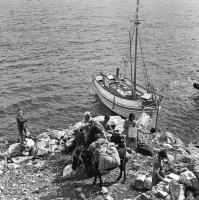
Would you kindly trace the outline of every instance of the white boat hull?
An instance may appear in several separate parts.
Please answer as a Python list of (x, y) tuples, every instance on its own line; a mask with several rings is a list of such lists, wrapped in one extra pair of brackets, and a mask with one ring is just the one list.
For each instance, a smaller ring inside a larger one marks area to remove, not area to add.
[(148, 107), (143, 108), (141, 101), (135, 99), (135, 100), (128, 99), (120, 97), (117, 96), (110, 92), (101, 85), (97, 80), (98, 79), (93, 78), (93, 82), (97, 92), (98, 96), (104, 105), (114, 112), (115, 113), (125, 118), (128, 118), (129, 115), (132, 111), (135, 115), (137, 120), (143, 111), (144, 108), (144, 111), (150, 116), (153, 121), (152, 127), (156, 127), (157, 109), (158, 108), (151, 108), (153, 107), (147, 108)]

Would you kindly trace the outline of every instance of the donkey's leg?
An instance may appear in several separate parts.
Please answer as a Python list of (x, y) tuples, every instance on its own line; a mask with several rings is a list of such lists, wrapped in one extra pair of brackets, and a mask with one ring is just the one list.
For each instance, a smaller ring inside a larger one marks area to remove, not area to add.
[(94, 178), (93, 185), (95, 185), (97, 181), (98, 169), (98, 162), (94, 162), (93, 169), (94, 167), (93, 171), (94, 169)]
[(126, 162), (125, 162), (123, 167), (124, 175), (124, 183), (126, 180)]
[(118, 176), (117, 181), (121, 181), (120, 180), (122, 176), (122, 173), (123, 169), (121, 168), (123, 168), (121, 164), (119, 167), (120, 171), (119, 178)]
[(100, 180), (100, 186), (102, 189), (102, 181), (101, 172), (98, 170), (97, 172), (99, 180)]

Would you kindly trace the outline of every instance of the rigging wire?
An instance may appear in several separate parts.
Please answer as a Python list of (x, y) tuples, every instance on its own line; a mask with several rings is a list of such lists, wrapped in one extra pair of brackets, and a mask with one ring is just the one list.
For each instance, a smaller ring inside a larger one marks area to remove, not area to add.
[[(133, 27), (133, 33), (132, 31), (132, 27), (130, 31), (131, 35), (130, 39), (131, 41), (129, 42), (132, 42), (134, 36), (135, 30), (135, 24)], [(126, 77), (127, 70), (127, 66), (128, 66), (125, 62), (125, 67), (124, 74)], [(129, 57), (131, 56), (130, 54)], [(131, 59), (130, 57), (129, 59)], [(129, 61), (129, 60), (128, 59), (128, 61)]]
[(147, 66), (146, 66), (144, 58), (142, 49), (141, 40), (139, 36), (139, 33), (138, 35), (138, 39), (139, 41), (141, 54), (143, 62), (144, 69), (145, 83), (147, 89), (150, 89), (155, 90), (153, 83), (152, 78), (150, 78), (150, 74)]

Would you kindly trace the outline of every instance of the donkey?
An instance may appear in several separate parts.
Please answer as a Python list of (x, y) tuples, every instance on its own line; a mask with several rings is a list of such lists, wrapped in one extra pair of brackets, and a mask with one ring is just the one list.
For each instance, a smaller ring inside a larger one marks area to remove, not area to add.
[[(99, 170), (99, 160), (97, 159), (95, 159), (95, 154), (92, 152), (87, 150), (86, 148), (80, 147), (81, 148), (77, 148), (73, 157), (73, 161), (72, 166), (73, 170), (76, 170), (79, 165), (82, 164), (89, 172), (89, 174), (93, 173), (94, 177), (93, 185), (95, 185), (97, 181), (97, 176), (99, 179), (100, 183), (100, 187), (102, 187), (102, 182), (101, 173)], [(118, 144), (118, 151), (120, 159), (120, 164), (119, 169), (120, 167), (120, 173), (118, 178), (117, 179), (118, 182), (122, 177), (122, 172), (124, 172), (124, 183), (126, 180), (126, 164), (128, 160), (126, 152), (127, 151), (123, 140), (120, 139), (122, 138), (116, 137), (115, 136), (116, 141)], [(111, 168), (109, 171), (112, 170)], [(114, 142), (113, 140), (112, 142)]]

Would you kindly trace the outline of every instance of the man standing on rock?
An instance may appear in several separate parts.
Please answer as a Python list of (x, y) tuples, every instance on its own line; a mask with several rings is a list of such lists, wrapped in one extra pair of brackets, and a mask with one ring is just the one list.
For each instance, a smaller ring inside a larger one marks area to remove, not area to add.
[(159, 152), (158, 153), (157, 159), (156, 157), (153, 164), (152, 184), (152, 187), (156, 185), (161, 181), (165, 182), (166, 183), (168, 182), (165, 180), (165, 176), (164, 171), (163, 162), (162, 162), (163, 160), (168, 158), (167, 155), (167, 153), (165, 149), (164, 149)]
[(25, 138), (27, 133), (27, 129), (26, 122), (29, 120), (27, 119), (23, 116), (22, 110), (20, 107), (17, 111), (17, 119), (16, 117), (17, 121), (18, 128), (20, 139), (21, 146), (22, 145), (26, 144), (25, 143)]

